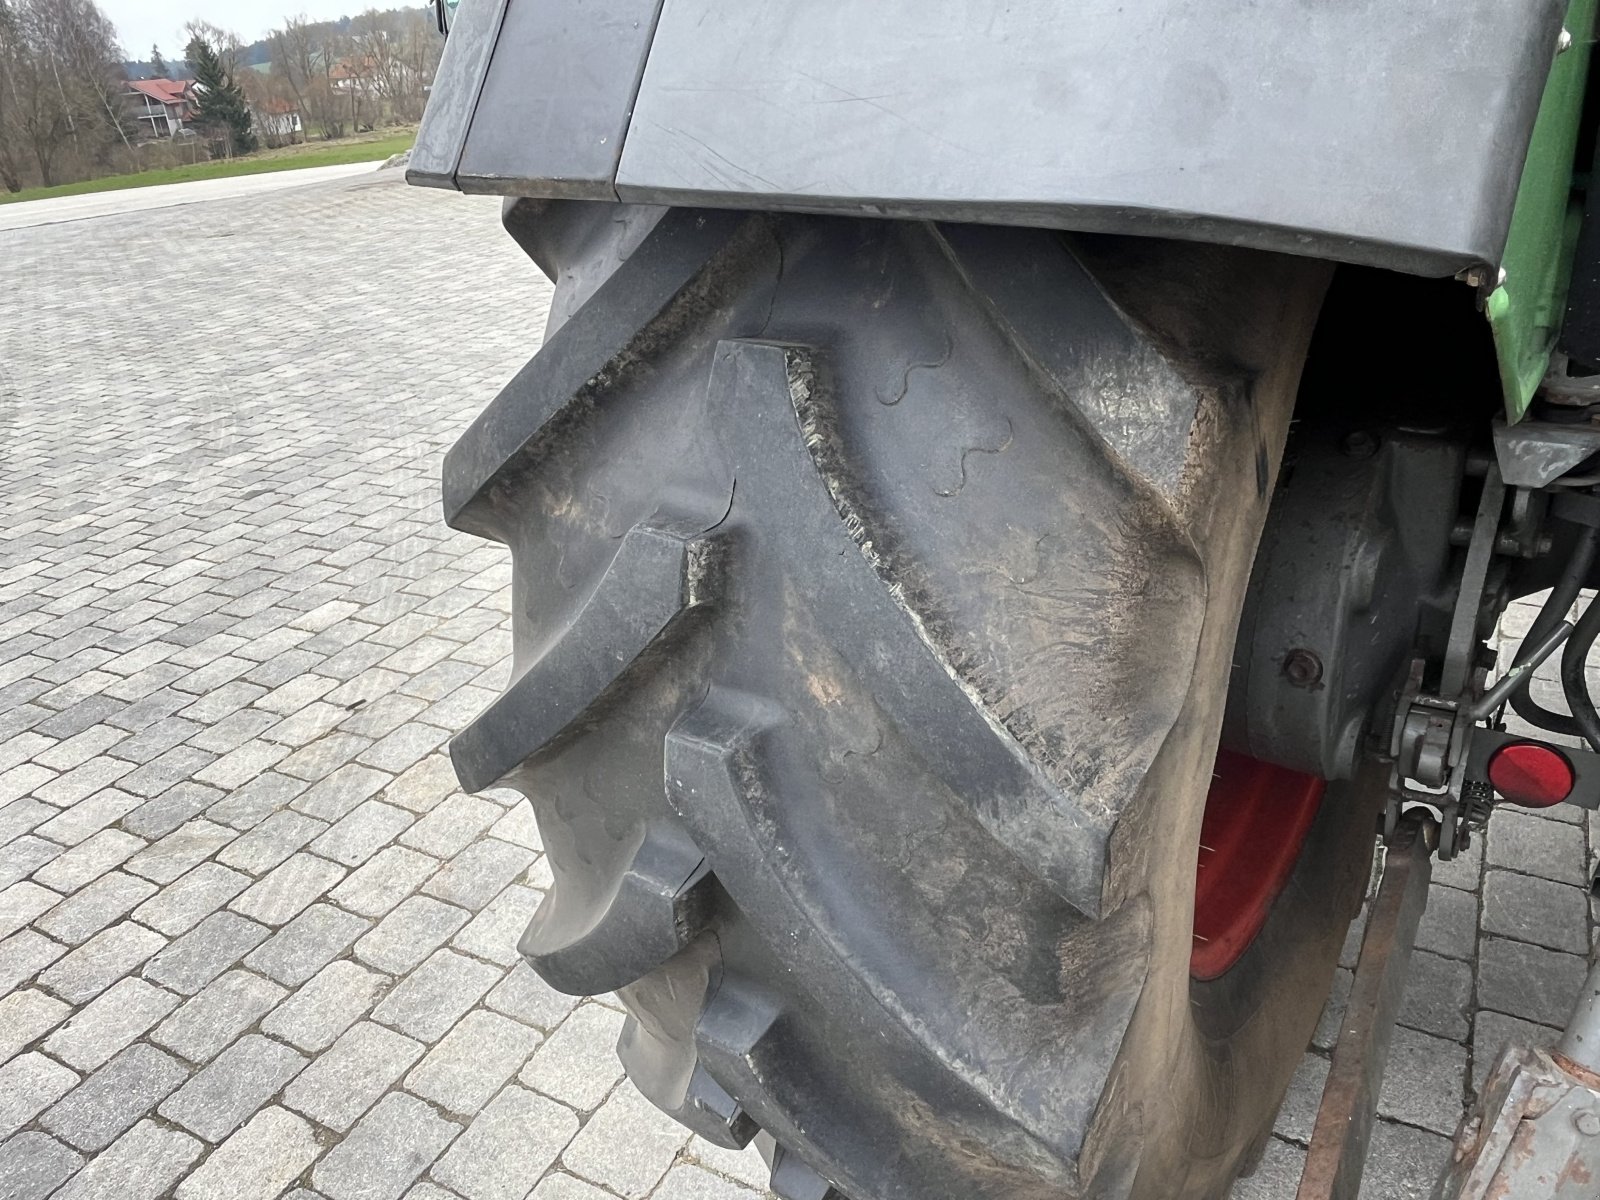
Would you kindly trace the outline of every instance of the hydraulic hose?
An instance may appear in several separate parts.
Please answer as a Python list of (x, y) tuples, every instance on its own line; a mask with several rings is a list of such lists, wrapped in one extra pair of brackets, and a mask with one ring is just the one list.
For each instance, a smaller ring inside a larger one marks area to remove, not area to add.
[(1572, 717), (1579, 731), (1593, 750), (1600, 751), (1600, 715), (1589, 692), (1585, 671), (1588, 654), (1600, 633), (1600, 597), (1589, 604), (1564, 648), (1560, 673), (1565, 697), (1572, 710)]
[[(1521, 643), (1513, 665), (1519, 665), (1526, 661), (1526, 657), (1563, 620), (1576, 601), (1600, 547), (1600, 526), (1583, 525), (1566, 566), (1537, 617)], [(1519, 687), (1510, 698), (1510, 706), (1519, 717), (1536, 727), (1567, 736), (1588, 736), (1577, 719), (1545, 708), (1534, 699), (1527, 687)], [(1563, 677), (1568, 656), (1576, 652), (1581, 639), (1582, 622), (1567, 643), (1563, 657)], [(1589, 649), (1586, 644), (1579, 655), (1580, 664)]]

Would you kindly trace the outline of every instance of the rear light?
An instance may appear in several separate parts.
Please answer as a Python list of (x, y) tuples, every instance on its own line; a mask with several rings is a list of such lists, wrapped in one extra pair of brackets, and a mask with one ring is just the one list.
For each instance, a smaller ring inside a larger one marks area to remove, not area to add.
[(1559, 750), (1541, 743), (1526, 741), (1509, 743), (1494, 751), (1487, 764), (1488, 778), (1495, 790), (1509, 802), (1525, 807), (1544, 808), (1559, 804), (1571, 794), (1575, 781), (1574, 768)]

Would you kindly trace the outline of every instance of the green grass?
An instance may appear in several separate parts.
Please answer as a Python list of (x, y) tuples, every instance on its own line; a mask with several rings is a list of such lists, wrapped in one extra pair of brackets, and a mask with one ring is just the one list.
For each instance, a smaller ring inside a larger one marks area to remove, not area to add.
[(17, 193), (0, 192), (0, 204), (150, 186), (352, 163), (383, 159), (410, 148), (415, 138), (414, 129), (396, 133), (345, 139), (334, 142), (314, 142), (227, 160), (113, 176), (44, 188), (30, 188)]

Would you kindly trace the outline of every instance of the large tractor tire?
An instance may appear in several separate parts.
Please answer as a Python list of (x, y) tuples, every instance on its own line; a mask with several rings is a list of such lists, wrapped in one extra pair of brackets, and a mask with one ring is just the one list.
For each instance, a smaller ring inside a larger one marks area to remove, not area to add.
[(1193, 972), (1196, 861), (1238, 616), (1327, 274), (1315, 262), (1224, 248), (986, 227), (523, 201), (507, 204), (506, 226), (557, 286), (545, 344), (449, 453), (443, 486), (450, 523), (509, 545), (514, 557), (515, 673), (508, 689), (451, 747), (466, 786), (513, 785), (533, 801), (555, 879), (520, 948), (546, 981), (571, 994), (617, 992), (630, 1013), (618, 1050), (632, 1080), (653, 1102), (721, 1146), (761, 1138), (786, 1200), (1026, 1200), (1068, 1197), (1221, 1197), (1262, 1140), (1316, 1020), (1371, 852), (1373, 820), (1333, 787), (1297, 828), (1261, 808), (1249, 836), (1297, 847), (1225, 969)]

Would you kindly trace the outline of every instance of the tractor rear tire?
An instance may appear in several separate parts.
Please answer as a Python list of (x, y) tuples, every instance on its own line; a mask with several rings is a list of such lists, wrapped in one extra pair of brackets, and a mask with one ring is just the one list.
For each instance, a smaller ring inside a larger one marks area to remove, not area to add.
[(1017, 229), (522, 200), (507, 203), (506, 227), (557, 284), (546, 343), (448, 454), (443, 486), (449, 522), (512, 549), (515, 676), (504, 694), (451, 745), (465, 786), (512, 785), (533, 801), (555, 881), (520, 945), (543, 978), (569, 994), (617, 993), (630, 1012), (618, 1052), (638, 1089), (706, 1139), (734, 1148), (760, 1136), (784, 1200), (1058, 1200), (1065, 1197), (1222, 1197), (1266, 1131), (1316, 1021), (1371, 852), (1372, 817), (1331, 786), (1295, 872), (1249, 951), (1218, 980), (1189, 975), (1197, 845), (1238, 616), (1328, 270), (1311, 261), (1228, 248)]

